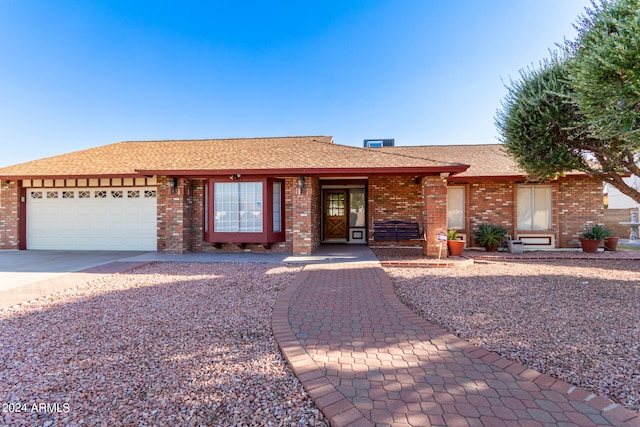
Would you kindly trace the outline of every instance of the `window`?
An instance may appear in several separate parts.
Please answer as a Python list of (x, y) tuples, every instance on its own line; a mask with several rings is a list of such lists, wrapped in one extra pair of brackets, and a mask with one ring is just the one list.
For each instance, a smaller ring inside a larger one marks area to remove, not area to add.
[(285, 188), (283, 179), (263, 177), (256, 177), (249, 181), (212, 178), (205, 182), (204, 213), (204, 240), (217, 245), (224, 243), (244, 244), (249, 243), (267, 245), (285, 240)]
[(262, 182), (242, 182), (222, 183), (218, 182), (214, 184), (214, 232), (262, 232), (262, 217), (263, 213), (262, 198)]
[(365, 193), (364, 189), (351, 189), (349, 192), (350, 227), (366, 227), (365, 208)]
[(272, 184), (273, 186), (272, 190), (273, 190), (272, 196), (273, 200), (273, 207), (272, 211), (273, 213), (273, 232), (282, 232), (282, 219), (281, 221), (282, 213), (282, 202), (281, 204), (282, 196), (282, 182), (278, 181), (274, 181)]
[(548, 230), (552, 228), (551, 217), (552, 219), (551, 194), (551, 188), (546, 186), (519, 186), (517, 190), (517, 218), (518, 222), (517, 227), (520, 230)]
[(465, 229), (465, 187), (447, 187), (447, 214), (448, 228), (459, 230)]

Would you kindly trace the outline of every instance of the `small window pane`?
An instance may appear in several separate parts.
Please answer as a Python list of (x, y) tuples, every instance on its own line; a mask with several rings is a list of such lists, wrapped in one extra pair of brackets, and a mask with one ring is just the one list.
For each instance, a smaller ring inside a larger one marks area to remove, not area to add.
[(448, 228), (458, 230), (465, 229), (464, 201), (465, 187), (447, 187), (447, 212)]
[(273, 182), (273, 232), (281, 232), (281, 192), (282, 182)]
[(366, 220), (365, 215), (365, 196), (364, 189), (360, 190), (356, 189), (352, 189), (349, 194), (350, 200), (349, 199), (350, 217), (350, 227), (365, 227)]
[(262, 232), (263, 213), (262, 208), (262, 182), (243, 182), (239, 183), (214, 183), (214, 231), (219, 232)]

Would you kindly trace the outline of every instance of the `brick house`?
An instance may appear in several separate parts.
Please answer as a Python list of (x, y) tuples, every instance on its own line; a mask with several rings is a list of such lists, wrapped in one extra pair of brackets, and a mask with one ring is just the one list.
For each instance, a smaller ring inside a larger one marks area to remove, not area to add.
[[(525, 240), (525, 248), (579, 247), (579, 233), (586, 222), (602, 222), (602, 183), (577, 172), (544, 184), (528, 184), (521, 170), (499, 145), (437, 146), (363, 148), (335, 144), (330, 136), (174, 141), (122, 142), (0, 168), (0, 249), (155, 250), (172, 253), (227, 250), (275, 251), (309, 255), (322, 243), (385, 245), (421, 245), (428, 256), (438, 255), (437, 233), (457, 227), (471, 244), (471, 229), (487, 221), (505, 226), (512, 237)], [(393, 220), (417, 223), (424, 232), (424, 239), (401, 241), (374, 240), (374, 223)]]

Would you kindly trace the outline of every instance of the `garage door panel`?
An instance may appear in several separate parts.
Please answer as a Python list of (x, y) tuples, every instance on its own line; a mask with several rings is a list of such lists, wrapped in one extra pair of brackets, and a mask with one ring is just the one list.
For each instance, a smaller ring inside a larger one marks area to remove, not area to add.
[(156, 189), (140, 188), (108, 189), (110, 188), (50, 190), (29, 189), (27, 201), (27, 249), (127, 250), (156, 250), (157, 242), (156, 209)]

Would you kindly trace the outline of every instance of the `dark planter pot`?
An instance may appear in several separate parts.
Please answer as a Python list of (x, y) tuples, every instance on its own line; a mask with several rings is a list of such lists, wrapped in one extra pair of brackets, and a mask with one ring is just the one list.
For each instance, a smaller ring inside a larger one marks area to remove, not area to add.
[(619, 237), (609, 237), (604, 239), (604, 246), (605, 250), (612, 251), (616, 251), (618, 243)]
[(588, 239), (584, 238), (580, 238), (581, 245), (583, 252), (588, 253), (596, 253), (598, 252), (598, 248), (600, 245), (602, 241), (600, 240)]
[(462, 240), (448, 240), (447, 242), (448, 252), (449, 256), (461, 256), (463, 252), (465, 246), (465, 242)]
[(485, 248), (487, 252), (497, 252), (498, 250), (499, 245), (498, 244), (495, 244), (491, 245), (485, 245)]

